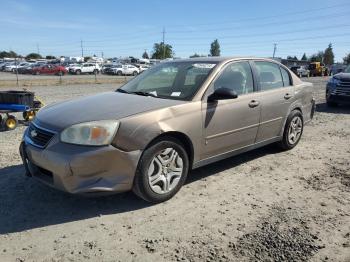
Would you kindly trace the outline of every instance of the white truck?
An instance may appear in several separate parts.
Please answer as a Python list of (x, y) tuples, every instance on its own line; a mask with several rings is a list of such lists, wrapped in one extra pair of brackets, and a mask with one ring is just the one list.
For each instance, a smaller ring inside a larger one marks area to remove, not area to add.
[(78, 75), (83, 74), (96, 74), (100, 73), (101, 68), (100, 68), (99, 64), (91, 63), (85, 63), (81, 64), (77, 64), (69, 67), (69, 73)]

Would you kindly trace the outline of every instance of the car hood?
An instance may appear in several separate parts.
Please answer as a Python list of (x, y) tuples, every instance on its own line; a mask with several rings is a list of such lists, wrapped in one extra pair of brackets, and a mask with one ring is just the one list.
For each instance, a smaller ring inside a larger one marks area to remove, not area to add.
[(116, 119), (116, 120), (136, 114), (159, 109), (187, 102), (184, 101), (165, 99), (113, 92), (108, 92), (66, 101), (47, 106), (40, 110), (37, 115), (34, 123), (44, 128), (59, 132), (68, 127), (75, 124), (92, 121)]
[(350, 73), (339, 73), (333, 76), (336, 80), (337, 79), (345, 81), (350, 81)]

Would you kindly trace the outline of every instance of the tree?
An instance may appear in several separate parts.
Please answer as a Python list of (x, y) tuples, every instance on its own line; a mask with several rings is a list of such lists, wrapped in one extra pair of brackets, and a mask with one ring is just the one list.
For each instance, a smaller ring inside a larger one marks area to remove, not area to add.
[(3, 51), (1, 52), (0, 53), (0, 58), (14, 58), (18, 57), (18, 54), (12, 51), (6, 52), (8, 51)]
[(303, 61), (307, 61), (308, 60), (306, 54), (304, 53), (301, 59)]
[(349, 65), (350, 63), (350, 53), (349, 53), (343, 58), (344, 64)]
[(51, 55), (48, 55), (44, 58), (51, 60), (52, 59), (56, 59), (56, 57)]
[(145, 50), (143, 54), (142, 53), (142, 58), (147, 59), (149, 59), (149, 56), (147, 52)]
[(299, 59), (295, 56), (293, 57), (291, 56), (287, 56), (287, 59), (290, 60), (297, 60)]
[(312, 62), (323, 62), (324, 57), (324, 53), (323, 51), (319, 51), (319, 52), (310, 56), (309, 61)]
[(325, 50), (324, 53), (324, 59), (323, 61), (325, 65), (330, 65), (334, 64), (334, 55), (333, 50), (331, 42)]
[(191, 58), (201, 57), (201, 55), (200, 55), (196, 53), (188, 57)]
[(210, 55), (213, 56), (220, 56), (221, 51), (220, 50), (220, 45), (217, 39), (215, 39), (211, 44), (210, 51)]
[(40, 54), (36, 53), (31, 53), (27, 55), (26, 58), (27, 59), (41, 59), (42, 57)]
[(174, 55), (174, 53), (172, 49), (172, 46), (168, 44), (164, 44), (163, 42), (159, 43), (155, 43), (153, 49), (152, 55), (152, 59), (161, 59), (172, 58)]

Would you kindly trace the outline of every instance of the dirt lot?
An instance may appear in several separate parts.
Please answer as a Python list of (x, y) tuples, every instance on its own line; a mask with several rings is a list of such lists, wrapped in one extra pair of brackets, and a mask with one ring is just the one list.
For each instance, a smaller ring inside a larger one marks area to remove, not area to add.
[[(185, 186), (171, 201), (157, 205), (149, 205), (129, 193), (95, 199), (80, 198), (62, 193), (47, 187), (23, 175), (23, 169), (17, 152), (24, 126), (12, 132), (0, 132), (0, 261), (212, 261), (306, 261), (350, 261), (350, 107), (331, 109), (324, 104), (325, 78), (310, 78), (314, 84), (317, 101), (317, 110), (314, 120), (305, 128), (302, 140), (296, 148), (288, 152), (281, 152), (272, 145), (192, 171)], [(48, 103), (73, 97), (115, 89), (115, 85), (101, 85), (37, 87), (31, 89)]]

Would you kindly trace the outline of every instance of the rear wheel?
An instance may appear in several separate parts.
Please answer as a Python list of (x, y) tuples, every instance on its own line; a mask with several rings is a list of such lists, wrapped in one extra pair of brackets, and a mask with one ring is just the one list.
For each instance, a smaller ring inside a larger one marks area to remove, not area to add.
[(154, 143), (144, 151), (139, 163), (135, 176), (133, 190), (138, 196), (149, 202), (156, 203), (165, 201), (173, 197), (178, 192), (185, 181), (189, 170), (189, 163), (188, 156), (180, 141), (170, 138), (165, 138)]
[(93, 74), (98, 74), (99, 72), (96, 68), (93, 72)]
[(302, 113), (298, 110), (293, 110), (290, 114), (287, 119), (282, 139), (279, 144), (281, 148), (285, 150), (289, 150), (295, 147), (299, 142), (303, 132), (303, 126), (304, 126)]
[(81, 70), (77, 70), (76, 73), (76, 75), (80, 75), (81, 74)]
[(117, 74), (119, 76), (123, 75), (122, 74), (122, 71), (117, 71), (116, 75)]

